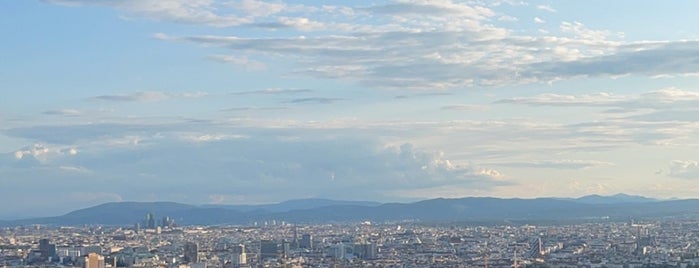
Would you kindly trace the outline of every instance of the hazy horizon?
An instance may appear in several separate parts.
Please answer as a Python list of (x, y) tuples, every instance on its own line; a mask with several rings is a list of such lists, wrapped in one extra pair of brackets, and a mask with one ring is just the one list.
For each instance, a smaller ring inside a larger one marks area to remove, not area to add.
[[(428, 200), (428, 199), (394, 200), (379, 201), (375, 200), (359, 200), (339, 199), (316, 197), (303, 198), (282, 200), (274, 202), (244, 203), (187, 203), (169, 200), (123, 200), (113, 201), (96, 204), (92, 204), (69, 208), (64, 211), (55, 211), (44, 214), (39, 214), (35, 215), (29, 214), (12, 214), (4, 215), (0, 214), (0, 221), (8, 221), (46, 217), (51, 217), (63, 215), (68, 213), (109, 203), (133, 202), (134, 203), (176, 203), (185, 205), (204, 206), (246, 206), (273, 205), (293, 201), (322, 200), (356, 202), (372, 202), (380, 204), (397, 203), (410, 203)], [(666, 201), (675, 200), (678, 198), (669, 198), (665, 199), (624, 193), (618, 193), (606, 195), (592, 194), (580, 196), (568, 197), (545, 196), (525, 198), (515, 197), (476, 196), (451, 197), (446, 199), (473, 198), (487, 198), (516, 199), (578, 199), (597, 196), (606, 197), (616, 197), (620, 196), (648, 198), (658, 201)], [(442, 197), (431, 198), (431, 199), (442, 198)]]
[(104, 1), (76, 0), (33, 0), (0, 2), (0, 33), (5, 37), (0, 55), (0, 202), (0, 218), (52, 215), (113, 201), (169, 201), (192, 204), (262, 204), (309, 197), (386, 202), (402, 202), (444, 197), (488, 196), (505, 198), (570, 197), (624, 193), (662, 199), (699, 197), (699, 87), (699, 37), (696, 1), (638, 3), (634, 1), (428, 1), (392, 0), (378, 1), (140, 0)]

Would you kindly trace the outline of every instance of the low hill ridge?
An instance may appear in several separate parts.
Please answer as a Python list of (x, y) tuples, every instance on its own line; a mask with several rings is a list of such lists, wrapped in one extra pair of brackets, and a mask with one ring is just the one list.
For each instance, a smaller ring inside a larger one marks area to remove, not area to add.
[(555, 221), (601, 219), (624, 220), (631, 218), (676, 217), (690, 217), (699, 216), (699, 200), (693, 199), (663, 201), (644, 197), (624, 195), (612, 196), (587, 196), (575, 199), (547, 198), (525, 199), (507, 199), (487, 197), (441, 198), (425, 200), (409, 203), (384, 203), (353, 201), (340, 201), (325, 199), (310, 199), (294, 200), (273, 204), (236, 206), (237, 205), (207, 205), (199, 206), (169, 202), (128, 202), (108, 203), (71, 212), (62, 216), (0, 222), (0, 225), (48, 224), (59, 225), (80, 225), (89, 224), (112, 225), (131, 225), (144, 219), (147, 213), (153, 213), (157, 220), (166, 215), (184, 225), (246, 224), (273, 220), (297, 223), (319, 223), (357, 221), (372, 221), (376, 222), (399, 221), (441, 222), (476, 221), (500, 222), (507, 221)]

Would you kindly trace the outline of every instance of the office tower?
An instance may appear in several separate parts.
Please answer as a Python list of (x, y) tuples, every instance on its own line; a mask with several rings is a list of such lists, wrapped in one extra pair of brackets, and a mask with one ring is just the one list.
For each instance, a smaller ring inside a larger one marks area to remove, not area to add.
[(282, 253), (282, 258), (286, 258), (289, 257), (291, 248), (290, 247), (290, 242), (285, 239), (282, 241), (282, 245), (281, 249)]
[(234, 267), (238, 267), (247, 263), (246, 255), (245, 251), (245, 247), (243, 244), (239, 244), (232, 247), (232, 263)]
[(304, 234), (301, 239), (300, 242), (300, 247), (306, 249), (312, 250), (313, 248), (313, 240), (312, 235), (308, 234)]
[(39, 242), (39, 249), (42, 258), (47, 259), (51, 258), (56, 256), (56, 248), (55, 244), (51, 244), (48, 239), (41, 239)]
[(105, 268), (105, 258), (102, 256), (96, 253), (90, 253), (85, 259), (85, 268)]
[(195, 243), (191, 242), (187, 242), (184, 246), (184, 258), (185, 262), (191, 263), (195, 263), (199, 262), (198, 253), (198, 245)]
[(172, 227), (173, 222), (174, 221), (167, 216), (164, 216), (161, 221), (161, 227), (164, 228), (168, 227)]
[(148, 213), (146, 216), (145, 223), (145, 228), (148, 229), (155, 229), (156, 226), (154, 217), (152, 213)]
[(279, 257), (279, 246), (277, 242), (273, 240), (261, 240), (260, 245), (260, 259), (262, 260), (270, 258), (274, 259), (278, 259)]
[(293, 235), (293, 240), (291, 246), (294, 249), (298, 249), (299, 247), (298, 233), (297, 226), (294, 226)]

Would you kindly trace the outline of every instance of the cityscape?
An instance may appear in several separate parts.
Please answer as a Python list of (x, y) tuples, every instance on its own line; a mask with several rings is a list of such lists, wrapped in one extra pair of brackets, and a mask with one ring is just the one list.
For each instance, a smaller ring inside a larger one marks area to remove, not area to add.
[(180, 226), (166, 215), (157, 221), (152, 214), (147, 214), (143, 220), (131, 226), (97, 226), (63, 227), (37, 225), (0, 228), (0, 264), (4, 267), (213, 267), (470, 267), (699, 267), (699, 221), (695, 219), (666, 219), (622, 222), (604, 221), (546, 226), (497, 224), (482, 226), (442, 223), (436, 224), (405, 222), (383, 223), (366, 222), (301, 225), (274, 220), (254, 223), (246, 226)]
[(699, 15), (699, 1), (565, 0), (0, 0), (0, 268), (481, 268), (699, 268)]

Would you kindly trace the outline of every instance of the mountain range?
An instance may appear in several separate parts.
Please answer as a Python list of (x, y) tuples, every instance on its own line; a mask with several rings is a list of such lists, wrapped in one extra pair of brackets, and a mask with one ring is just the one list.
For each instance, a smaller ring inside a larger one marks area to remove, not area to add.
[(147, 213), (153, 213), (157, 219), (167, 215), (179, 224), (191, 225), (254, 224), (272, 220), (299, 223), (356, 222), (360, 221), (387, 222), (413, 221), (431, 223), (456, 222), (500, 223), (507, 222), (537, 222), (611, 220), (627, 220), (632, 218), (681, 217), (692, 217), (699, 216), (699, 199), (673, 200), (660, 200), (638, 196), (619, 194), (611, 196), (590, 195), (578, 198), (564, 198), (508, 199), (485, 197), (471, 197), (450, 199), (442, 198), (432, 199), (409, 203), (383, 203), (359, 201), (341, 201), (325, 199), (309, 199), (293, 200), (275, 204), (251, 205), (192, 205), (170, 202), (127, 202), (107, 203), (92, 207), (78, 210), (60, 216), (7, 221), (0, 221), (0, 225), (8, 226), (38, 224), (67, 226), (74, 225), (132, 225), (143, 220)]

